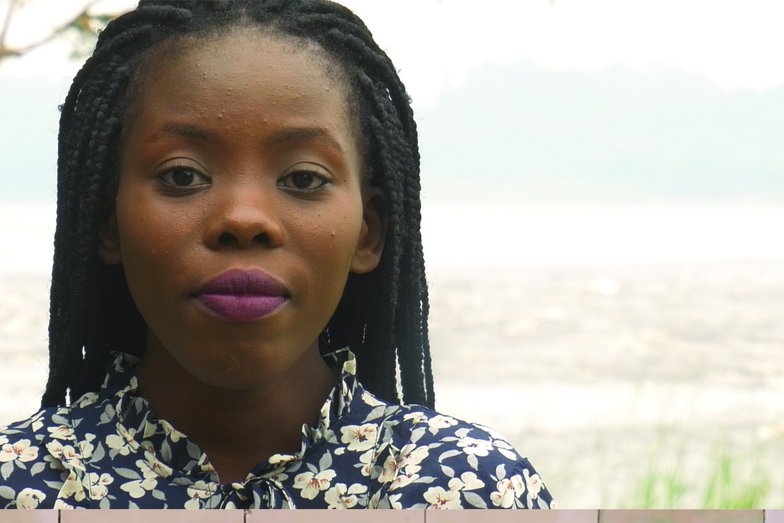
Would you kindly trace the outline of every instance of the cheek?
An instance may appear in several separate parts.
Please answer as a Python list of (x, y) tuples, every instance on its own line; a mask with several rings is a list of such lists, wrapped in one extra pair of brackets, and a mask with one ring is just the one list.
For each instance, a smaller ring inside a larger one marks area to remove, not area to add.
[(343, 265), (350, 262), (354, 254), (362, 228), (362, 216), (353, 213), (339, 211), (329, 215), (321, 214), (316, 216), (314, 220), (303, 229), (303, 242), (304, 248), (307, 253), (326, 264), (330, 261), (333, 263)]
[(153, 282), (165, 278), (171, 278), (183, 273), (183, 270), (189, 262), (186, 256), (185, 246), (190, 245), (188, 238), (194, 233), (185, 226), (188, 222), (180, 212), (144, 204), (140, 201), (134, 201), (123, 206), (118, 205), (117, 214), (117, 224), (121, 251), (126, 275), (131, 286)]

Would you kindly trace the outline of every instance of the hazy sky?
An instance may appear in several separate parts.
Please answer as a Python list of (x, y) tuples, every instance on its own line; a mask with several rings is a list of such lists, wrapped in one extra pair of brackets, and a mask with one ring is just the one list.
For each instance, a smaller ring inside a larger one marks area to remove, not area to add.
[[(780, 23), (784, 18), (784, 3), (779, 0), (481, 0), (348, 0), (343, 2), (363, 18), (398, 66), (417, 106), (431, 106), (443, 88), (460, 82), (469, 71), (486, 62), (506, 64), (526, 60), (542, 66), (564, 69), (602, 68), (612, 64), (621, 64), (641, 68), (657, 64), (673, 66), (701, 74), (722, 87), (764, 89), (784, 83), (784, 62), (781, 58), (784, 36)], [(33, 40), (85, 4), (85, 0), (28, 0), (28, 4), (9, 36), (11, 45)], [(63, 51), (54, 45), (34, 56), (0, 66), (0, 75), (38, 74), (42, 71), (69, 75), (75, 66), (62, 61)], [(135, 4), (126, 0), (104, 0), (95, 9), (114, 9)]]
[[(784, 86), (784, 32), (779, 28), (784, 15), (782, 0), (349, 0), (346, 4), (364, 19), (381, 45), (389, 52), (412, 96), (423, 135), (423, 166), (437, 164), (439, 157), (432, 144), (442, 133), (431, 128), (428, 120), (445, 111), (467, 115), (484, 109), (476, 98), (453, 108), (436, 106), (441, 93), (461, 87), (468, 74), (490, 63), (505, 66), (520, 62), (564, 72), (562, 86), (579, 76), (573, 71), (598, 72), (617, 64), (636, 71), (664, 66), (698, 74), (722, 89), (770, 90), (759, 100), (782, 99), (772, 88)], [(54, 176), (58, 107), (79, 64), (69, 60), (67, 43), (51, 44), (19, 60), (6, 60), (0, 67), (0, 200), (19, 200), (54, 201)], [(27, 6), (10, 33), (11, 46), (33, 41), (83, 7), (86, 0), (27, 0)], [(749, 142), (736, 155), (743, 160), (775, 156), (777, 134), (757, 125), (753, 117), (760, 113), (773, 122), (783, 121), (781, 102), (772, 109), (768, 105), (756, 107), (754, 114), (743, 113), (741, 130), (724, 141), (705, 143), (734, 144), (734, 135)], [(774, 230), (780, 230), (781, 215), (774, 219), (765, 216), (738, 222), (759, 233), (758, 245), (769, 245)], [(597, 231), (614, 231), (608, 224), (623, 221), (601, 217), (597, 223), (589, 222), (572, 237), (594, 237)], [(683, 233), (678, 238), (704, 237), (704, 219), (691, 228), (681, 226), (685, 219), (680, 214), (678, 224), (666, 230)], [(551, 145), (558, 146), (556, 159), (577, 155), (578, 149), (554, 136)], [(549, 232), (552, 220), (534, 221), (540, 212), (525, 218), (533, 230)], [(103, 1), (96, 7), (110, 10), (135, 3), (124, 0)], [(562, 245), (578, 244), (565, 237), (574, 220), (562, 220), (566, 225), (558, 233)], [(643, 219), (656, 234), (663, 235), (660, 219)], [(693, 153), (701, 161), (722, 148), (718, 146)], [(439, 172), (427, 172), (423, 179), (431, 192)], [(544, 243), (549, 236), (542, 232), (542, 245), (527, 252), (549, 253)], [(562, 103), (550, 98), (540, 110), (544, 113)], [(439, 231), (431, 236), (459, 245), (455, 239)], [(466, 124), (466, 132), (473, 135), (486, 131)], [(653, 241), (648, 250), (663, 253), (666, 249)], [(612, 156), (613, 148), (596, 145), (595, 149)], [(768, 138), (764, 144), (754, 140), (761, 132)], [(713, 125), (717, 133), (729, 129), (728, 125)], [(754, 249), (747, 246), (736, 250), (753, 254)], [(741, 99), (755, 99), (751, 93), (740, 94)], [(8, 0), (0, 0), (1, 17)], [(733, 243), (719, 238), (717, 247)], [(539, 133), (544, 127), (525, 123)], [(693, 128), (683, 128), (684, 135), (694, 134)], [(445, 260), (455, 258), (445, 247)], [(512, 255), (495, 253), (498, 260)], [(705, 124), (696, 135), (706, 135)], [(759, 133), (743, 132), (760, 127)], [(606, 103), (609, 94), (596, 103)], [(574, 258), (570, 252), (559, 258)], [(548, 72), (539, 69), (540, 78)], [(0, 221), (13, 224), (13, 218)], [(52, 221), (42, 216), (41, 223)], [(666, 119), (672, 115), (654, 115)]]
[[(722, 90), (769, 90), (784, 85), (784, 33), (779, 26), (784, 17), (784, 2), (778, 0), (478, 0), (345, 0), (366, 22), (382, 47), (389, 52), (411, 94), (422, 134), (423, 167), (439, 166), (439, 152), (433, 144), (445, 133), (429, 125), (436, 111), (470, 116), (472, 111), (489, 111), (497, 99), (476, 96), (440, 107), (436, 104), (445, 92), (460, 89), (470, 74), (494, 64), (503, 67), (524, 63), (540, 68), (537, 74), (548, 82), (547, 71), (595, 73), (599, 83), (605, 82), (607, 68), (619, 65), (645, 74), (663, 67), (698, 75)], [(80, 63), (68, 59), (70, 44), (61, 40), (19, 59), (10, 59), (0, 65), (0, 191), (18, 199), (43, 194), (52, 200), (58, 108)], [(764, 96), (754, 113), (742, 113), (742, 126), (712, 125), (704, 114), (722, 114), (730, 108), (720, 104), (683, 125), (703, 124), (701, 129), (683, 129), (685, 135), (721, 134), (721, 139), (706, 139), (708, 153), (692, 147), (687, 153), (700, 161), (690, 172), (707, 172), (707, 162), (727, 164), (723, 157), (713, 155), (710, 149), (727, 151), (726, 143), (741, 160), (772, 157), (774, 151), (755, 138), (759, 133), (770, 142), (780, 127), (757, 125), (755, 114), (770, 115), (774, 122), (782, 120), (774, 115), (782, 110), (781, 96)], [(35, 40), (83, 8), (86, 0), (27, 0), (12, 25), (8, 44), (18, 47)], [(557, 121), (557, 109), (568, 105), (549, 90), (529, 100), (519, 88), (514, 112), (537, 106), (543, 114), (541, 122), (528, 118), (526, 129), (549, 141), (545, 126), (572, 126), (580, 116), (578, 110)], [(624, 91), (622, 99), (649, 111), (635, 120), (615, 120), (616, 127), (635, 129), (640, 118), (676, 118), (677, 102), (692, 104), (689, 99), (668, 98), (655, 110), (649, 100)], [(598, 90), (592, 103), (610, 118), (613, 113), (602, 108), (614, 99), (610, 89)], [(117, 11), (135, 3), (127, 0), (105, 0), (96, 4), (95, 11)], [(590, 177), (592, 165), (577, 157), (572, 148), (573, 171)], [(667, 140), (627, 133), (625, 139), (670, 144)], [(468, 121), (465, 133), (484, 137), (488, 130)], [(615, 144), (598, 140), (592, 147), (613, 156)], [(552, 140), (537, 150), (546, 152), (549, 147), (571, 147), (555, 135)], [(585, 138), (576, 135), (576, 143), (587, 147), (591, 138), (604, 136), (599, 129)], [(577, 76), (567, 76), (559, 84), (578, 87)], [(534, 164), (528, 171), (533, 176), (551, 171)], [(434, 167), (428, 179), (443, 175)], [(664, 155), (678, 153), (674, 148), (665, 147)], [(525, 77), (523, 85), (530, 85), (534, 77)], [(9, 0), (0, 0), (1, 14)], [(676, 75), (671, 89), (680, 89)], [(744, 133), (742, 129), (757, 129), (757, 134)], [(732, 107), (746, 108), (753, 100)], [(654, 165), (642, 157), (643, 165)], [(594, 171), (604, 171), (601, 164)]]

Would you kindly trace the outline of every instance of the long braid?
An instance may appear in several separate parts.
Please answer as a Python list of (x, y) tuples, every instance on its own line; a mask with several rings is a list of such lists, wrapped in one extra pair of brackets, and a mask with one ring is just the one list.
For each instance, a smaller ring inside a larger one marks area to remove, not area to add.
[[(366, 383), (377, 383), (378, 390), (390, 391), (394, 385), (396, 360), (401, 362), (403, 400), (432, 405), (434, 398), (429, 346), (427, 339), (427, 314), (429, 309), (419, 229), (420, 215), (418, 170), (419, 162), (415, 123), (407, 94), (388, 57), (378, 48), (366, 27), (349, 10), (341, 10), (340, 15), (347, 18), (336, 17), (334, 12), (305, 15), (297, 20), (313, 34), (325, 36), (315, 38), (322, 46), (336, 54), (357, 56), (360, 80), (373, 76), (378, 80), (359, 82), (373, 99), (372, 107), (382, 113), (370, 123), (380, 122), (371, 134), (382, 137), (376, 147), (382, 164), (379, 170), (385, 174), (385, 190), (386, 194), (407, 195), (404, 199), (396, 198), (391, 202), (389, 220), (391, 252), (384, 252), (392, 263), (381, 267), (385, 281), (392, 286), (390, 294), (381, 294), (390, 298), (391, 309), (375, 315), (391, 322), (378, 329), (367, 328), (368, 335), (365, 340), (369, 352), (360, 363), (360, 374)], [(401, 353), (393, 354), (396, 348)]]
[[(42, 407), (65, 403), (66, 390), (71, 389), (72, 400), (96, 385), (95, 368), (107, 359), (109, 347), (92, 345), (90, 341), (103, 338), (101, 330), (113, 328), (102, 320), (100, 309), (89, 305), (101, 300), (97, 283), (106, 268), (98, 266), (97, 251), (99, 229), (108, 217), (105, 189), (116, 183), (110, 160), (116, 153), (124, 107), (121, 101), (125, 95), (130, 73), (126, 55), (138, 54), (134, 47), (154, 33), (156, 22), (171, 21), (171, 10), (155, 8), (136, 10), (117, 21), (116, 27), (129, 29), (124, 33), (109, 26), (99, 39), (99, 46), (77, 75), (61, 109), (58, 161), (58, 206), (50, 310), (49, 378), (42, 400)], [(130, 26), (128, 19), (142, 25)], [(85, 369), (85, 361), (94, 363)], [(84, 375), (89, 368), (94, 375)], [(103, 48), (110, 48), (112, 53), (104, 52)], [(102, 366), (97, 374), (105, 372)]]
[(366, 182), (382, 189), (387, 199), (387, 234), (385, 247), (378, 269), (366, 275), (350, 275), (341, 303), (329, 324), (325, 350), (334, 350), (348, 343), (356, 353), (360, 378), (370, 390), (391, 401), (402, 400), (433, 406), (434, 399), (427, 326), (429, 307), (420, 232), (419, 161), (416, 126), (407, 93), (389, 57), (381, 50), (362, 21), (346, 8), (330, 2), (309, 0), (142, 0), (138, 8), (109, 24), (99, 39), (96, 50), (77, 76), (63, 106), (60, 125), (58, 172), (58, 212), (50, 311), (50, 375), (43, 401), (44, 406), (64, 403), (67, 390), (73, 400), (85, 391), (95, 390), (103, 376), (109, 349), (143, 353), (146, 327), (132, 302), (120, 269), (102, 266), (97, 259), (97, 244), (111, 212), (118, 176), (116, 161), (130, 90), (147, 61), (161, 58), (148, 52), (167, 40), (176, 43), (178, 38), (206, 38), (235, 26), (254, 24), (319, 44), (343, 70), (354, 95), (350, 103), (359, 120), (359, 140), (366, 143), (365, 160)]

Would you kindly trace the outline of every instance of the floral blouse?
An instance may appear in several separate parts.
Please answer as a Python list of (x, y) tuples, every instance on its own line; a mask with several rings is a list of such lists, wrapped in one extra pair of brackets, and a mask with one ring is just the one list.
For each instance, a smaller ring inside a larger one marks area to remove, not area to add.
[(329, 356), (335, 366), (342, 365), (341, 380), (328, 396), (315, 427), (303, 425), (301, 450), (295, 455), (277, 454), (255, 467), (243, 482), (221, 484), (204, 451), (164, 420), (156, 418), (145, 399), (138, 394), (133, 368), (136, 358), (118, 353), (100, 391), (86, 394), (69, 407), (45, 409), (26, 420), (0, 429), (0, 507), (9, 508), (382, 508), (551, 508), (552, 498), (530, 463), (516, 453), (512, 446), (495, 432), (415, 405), (395, 405), (380, 400), (356, 382), (354, 354), (345, 349)]

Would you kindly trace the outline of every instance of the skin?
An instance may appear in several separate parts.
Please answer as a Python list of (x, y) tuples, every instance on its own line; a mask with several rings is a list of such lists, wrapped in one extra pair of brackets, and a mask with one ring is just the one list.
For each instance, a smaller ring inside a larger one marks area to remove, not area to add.
[[(255, 465), (278, 453), (299, 451), (302, 423), (313, 423), (337, 378), (319, 356), (317, 338), (335, 311), (350, 272), (365, 273), (376, 268), (384, 245), (383, 197), (375, 190), (362, 190), (361, 156), (347, 102), (350, 93), (321, 49), (287, 37), (245, 27), (201, 42), (178, 46), (147, 68), (128, 118), (121, 146), (121, 171), (115, 212), (103, 238), (99, 254), (105, 264), (123, 264), (131, 294), (149, 329), (145, 356), (137, 369), (141, 392), (161, 419), (166, 419), (204, 449), (222, 482), (242, 481)], [(231, 269), (261, 269), (287, 288), (285, 304), (260, 320), (236, 322), (215, 315), (193, 298), (193, 293), (211, 279)]]

